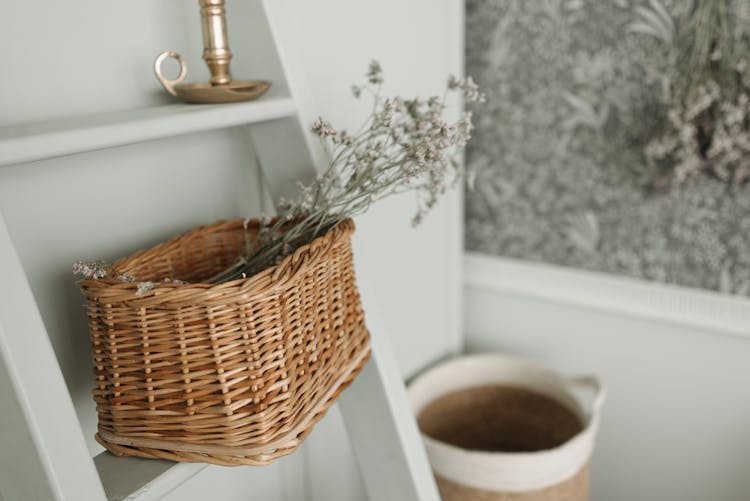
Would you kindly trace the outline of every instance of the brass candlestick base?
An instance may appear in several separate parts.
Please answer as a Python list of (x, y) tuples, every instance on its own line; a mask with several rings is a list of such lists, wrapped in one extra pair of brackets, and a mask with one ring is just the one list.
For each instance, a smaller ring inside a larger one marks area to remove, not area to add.
[[(233, 81), (229, 74), (229, 65), (232, 55), (228, 45), (224, 0), (198, 0), (201, 7), (202, 30), (204, 46), (203, 57), (211, 73), (210, 82), (187, 84), (181, 84), (187, 74), (187, 68), (183, 58), (179, 53), (171, 51), (164, 52), (158, 56), (154, 64), (154, 70), (157, 78), (169, 93), (189, 103), (222, 103), (244, 101), (257, 98), (265, 92), (271, 84), (266, 81)], [(180, 66), (180, 75), (172, 81), (163, 75), (161, 67), (166, 58), (176, 58)]]
[[(181, 84), (187, 74), (187, 68), (181, 55), (175, 52), (168, 51), (159, 55), (154, 63), (154, 67), (157, 78), (169, 93), (188, 103), (204, 104), (209, 103), (225, 103), (252, 100), (262, 95), (269, 88), (270, 83), (266, 81), (236, 81), (232, 80), (224, 84), (215, 84), (208, 82), (185, 84)], [(180, 65), (180, 74), (175, 80), (168, 80), (161, 72), (161, 66), (164, 60), (170, 57), (176, 58)]]

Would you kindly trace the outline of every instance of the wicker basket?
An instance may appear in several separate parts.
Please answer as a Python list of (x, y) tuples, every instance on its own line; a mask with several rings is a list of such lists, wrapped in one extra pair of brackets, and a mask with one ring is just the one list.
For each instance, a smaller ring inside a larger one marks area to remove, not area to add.
[(272, 267), (252, 277), (221, 284), (199, 283), (233, 263), (257, 234), (257, 221), (245, 227), (239, 219), (198, 228), (170, 241), (116, 262), (116, 269), (141, 281), (179, 280), (189, 283), (163, 283), (139, 296), (136, 285), (111, 279), (87, 280), (80, 284), (87, 299), (95, 378), (94, 396), (99, 418), (97, 440), (114, 454), (224, 465), (262, 465), (294, 451), (342, 391), (353, 380), (369, 356), (369, 338), (355, 283), (350, 239), (355, 227), (349, 219)]

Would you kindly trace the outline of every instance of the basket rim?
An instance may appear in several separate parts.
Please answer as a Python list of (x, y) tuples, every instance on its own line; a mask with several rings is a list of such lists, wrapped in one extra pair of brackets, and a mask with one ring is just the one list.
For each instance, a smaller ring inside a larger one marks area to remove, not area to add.
[[(251, 276), (221, 283), (193, 282), (165, 282), (159, 283), (149, 290), (138, 295), (139, 282), (124, 282), (115, 278), (85, 279), (78, 282), (79, 286), (86, 295), (95, 296), (105, 290), (120, 297), (117, 301), (131, 301), (160, 296), (160, 300), (169, 300), (171, 295), (179, 295), (180, 303), (194, 295), (203, 297), (206, 293), (215, 292), (223, 294), (236, 292), (247, 298), (251, 295), (270, 293), (280, 289), (303, 273), (307, 265), (313, 265), (323, 258), (328, 250), (343, 239), (350, 238), (356, 228), (351, 217), (343, 220), (324, 234), (301, 246), (277, 264), (270, 266)], [(234, 218), (227, 220), (220, 220), (210, 224), (197, 227), (147, 249), (142, 249), (116, 261), (113, 266), (136, 259), (146, 252), (152, 252), (198, 233), (216, 231), (224, 227), (242, 226), (246, 227), (259, 226), (261, 222), (257, 219)], [(114, 302), (116, 298), (108, 298), (108, 302)]]

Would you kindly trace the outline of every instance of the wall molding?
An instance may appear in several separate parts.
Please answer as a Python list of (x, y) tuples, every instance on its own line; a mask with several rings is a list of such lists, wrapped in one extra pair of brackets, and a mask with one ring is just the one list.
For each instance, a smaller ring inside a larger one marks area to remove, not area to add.
[(464, 259), (464, 287), (504, 294), (517, 295), (550, 302), (680, 325), (712, 332), (750, 337), (750, 299), (706, 291), (656, 283), (605, 274), (499, 257), (476, 253), (467, 252)]

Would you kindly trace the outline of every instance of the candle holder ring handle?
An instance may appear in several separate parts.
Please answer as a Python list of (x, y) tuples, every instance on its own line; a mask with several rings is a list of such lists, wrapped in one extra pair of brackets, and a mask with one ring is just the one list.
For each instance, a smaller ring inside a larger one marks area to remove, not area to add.
[[(154, 63), (154, 71), (158, 80), (167, 91), (174, 96), (178, 96), (175, 87), (185, 80), (187, 73), (187, 67), (181, 54), (173, 51), (165, 51), (157, 57)], [(162, 72), (162, 66), (164, 61), (169, 58), (173, 58), (176, 59), (180, 66), (180, 72), (176, 79), (171, 80), (164, 76)]]

